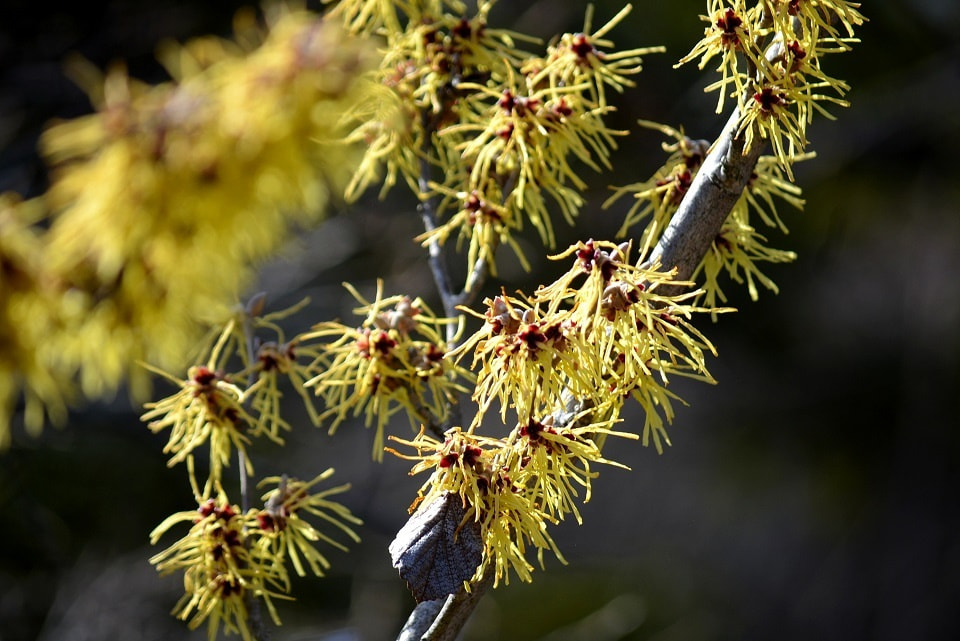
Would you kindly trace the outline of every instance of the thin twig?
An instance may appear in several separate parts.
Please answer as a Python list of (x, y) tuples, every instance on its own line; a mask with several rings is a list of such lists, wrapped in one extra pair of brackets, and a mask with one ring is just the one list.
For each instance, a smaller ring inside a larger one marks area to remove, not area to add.
[[(247, 612), (247, 619), (251, 633), (256, 641), (267, 641), (269, 637), (268, 631), (265, 627), (259, 601), (249, 589), (244, 591), (244, 602)], [(238, 449), (238, 464), (240, 476), (241, 509), (244, 514), (250, 509), (250, 501), (246, 467), (247, 463), (245, 454), (243, 449)]]
[[(252, 317), (261, 313), (266, 301), (266, 293), (259, 293), (250, 298), (244, 309), (242, 329), (244, 336), (248, 366), (252, 367), (256, 359), (256, 341)], [(269, 633), (264, 623), (259, 601), (256, 596), (249, 590), (244, 591), (244, 601), (247, 611), (249, 627), (255, 641), (267, 641)], [(244, 449), (238, 447), (238, 466), (241, 501), (241, 509), (244, 514), (250, 509), (250, 499), (246, 455)], [(259, 370), (254, 369), (248, 388), (254, 385), (259, 376)]]
[[(418, 183), (420, 202), (418, 209), (421, 215), (425, 231), (431, 234), (437, 227), (437, 200), (435, 195), (429, 195), (434, 169), (430, 157), (436, 125), (436, 118), (428, 109), (424, 107), (421, 117), (423, 139), (421, 143), (420, 154)], [(453, 319), (458, 314), (456, 297), (449, 273), (441, 242), (434, 236), (427, 242), (428, 261), (443, 307), (445, 316)], [(451, 325), (447, 329), (447, 340), (451, 343), (457, 329)]]
[[(436, 196), (429, 195), (433, 172), (433, 167), (429, 159), (433, 136), (436, 126), (436, 119), (428, 109), (424, 109), (421, 118), (424, 139), (421, 144), (418, 184), (420, 200), (419, 209), (426, 233), (432, 232), (437, 226), (437, 209)], [(461, 302), (461, 296), (454, 293), (442, 245), (437, 238), (433, 237), (428, 242), (428, 261), (446, 318), (458, 319), (464, 314), (456, 308)], [(433, 434), (441, 438), (446, 428), (461, 421), (460, 404), (452, 398), (448, 403), (448, 417), (442, 426), (433, 418), (424, 422)], [(451, 322), (446, 327), (447, 348), (454, 348), (459, 324)], [(422, 413), (432, 416), (424, 407)]]
[(476, 299), (489, 273), (489, 264), (486, 258), (482, 257), (477, 259), (471, 271), (467, 276), (464, 287), (459, 294), (456, 295), (454, 301), (456, 306), (470, 306)]

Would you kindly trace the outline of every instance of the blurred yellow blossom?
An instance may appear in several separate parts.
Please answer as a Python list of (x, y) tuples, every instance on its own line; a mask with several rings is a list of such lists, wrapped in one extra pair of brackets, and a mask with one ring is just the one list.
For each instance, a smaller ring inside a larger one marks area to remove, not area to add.
[(98, 83), (87, 79), (98, 113), (54, 126), (43, 137), (43, 150), (53, 166), (53, 185), (43, 199), (52, 212), (42, 258), (63, 292), (59, 320), (64, 330), (51, 337), (60, 369), (78, 374), (82, 391), (89, 396), (103, 396), (125, 380), (139, 396), (146, 388), (146, 373), (130, 365), (139, 359), (167, 368), (180, 367), (202, 324), (223, 322), (242, 287), (248, 284), (254, 264), (278, 249), (293, 226), (316, 222), (335, 192), (344, 186), (358, 157), (350, 148), (336, 142), (344, 116), (365, 91), (356, 79), (368, 65), (368, 52), (360, 40), (345, 36), (338, 27), (306, 12), (280, 11), (254, 48), (208, 38), (165, 53), (175, 81), (149, 88), (134, 81), (117, 67)]
[(72, 395), (70, 378), (54, 368), (51, 361), (57, 354), (50, 349), (50, 337), (60, 330), (58, 319), (58, 292), (55, 281), (47, 271), (42, 257), (43, 237), (36, 224), (46, 215), (42, 203), (36, 200), (24, 202), (12, 194), (1, 194), (0, 199), (0, 451), (10, 443), (10, 423), (21, 395), (24, 401), (24, 421), (28, 430), (34, 433), (40, 431), (46, 416), (60, 423), (66, 418), (66, 403)]

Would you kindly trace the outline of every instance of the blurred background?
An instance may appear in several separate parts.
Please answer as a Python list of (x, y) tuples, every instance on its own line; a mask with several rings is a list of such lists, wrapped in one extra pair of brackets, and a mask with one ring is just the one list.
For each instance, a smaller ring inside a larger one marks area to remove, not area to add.
[[(531, 585), (516, 581), (485, 596), (463, 639), (563, 641), (698, 641), (736, 639), (943, 640), (960, 638), (960, 106), (960, 4), (952, 0), (876, 0), (861, 7), (870, 22), (858, 30), (862, 43), (850, 54), (827, 58), (828, 72), (851, 83), (850, 106), (814, 123), (809, 138), (818, 158), (795, 168), (808, 205), (803, 213), (780, 208), (791, 235), (769, 234), (774, 246), (798, 251), (798, 261), (766, 270), (782, 289), (778, 296), (764, 290), (757, 304), (738, 291), (731, 302), (740, 310), (703, 327), (721, 355), (710, 364), (718, 386), (674, 383), (689, 407), (680, 408), (670, 434), (674, 445), (662, 454), (633, 442), (610, 443), (609, 455), (633, 470), (603, 469), (581, 527), (570, 521), (552, 531), (570, 565), (550, 559)], [(0, 641), (204, 639), (168, 615), (182, 588), (179, 576), (160, 579), (149, 564), (148, 533), (168, 514), (193, 507), (183, 469), (166, 468), (162, 437), (149, 433), (123, 394), (114, 402), (88, 405), (73, 414), (69, 425), (32, 438), (17, 431), (12, 448), (0, 454)], [(63, 74), (64, 57), (77, 52), (101, 67), (126, 59), (133, 76), (152, 82), (165, 78), (152, 56), (159, 41), (228, 32), (238, 2), (46, 3), (6, 0), (0, 30), (0, 188), (34, 196), (45, 188), (46, 174), (36, 152), (37, 137), (48, 120), (88, 113), (89, 101)], [(344, 425), (332, 439), (302, 419), (284, 448), (264, 444), (253, 452), (259, 477), (285, 472), (307, 479), (332, 465), (353, 488), (343, 501), (364, 520), (363, 541), (347, 554), (331, 551), (331, 576), (296, 582), (293, 602), (279, 604), (284, 626), (272, 632), (273, 640), (365, 641), (394, 638), (414, 602), (391, 566), (386, 549), (423, 479), (407, 477), (408, 463), (389, 457), (380, 466), (369, 461), (373, 434), (358, 425)], [(260, 284), (277, 307), (311, 296), (304, 324), (348, 316), (353, 303), (338, 284), (346, 278), (368, 293), (382, 276), (388, 293), (405, 292), (433, 300), (431, 278), (413, 237), (420, 231), (413, 198), (397, 188), (384, 203), (368, 198), (302, 238), (262, 272)], [(674, 64), (702, 35), (702, 1), (642, 2), (612, 35), (620, 48), (665, 44), (668, 53), (648, 56), (637, 86), (618, 100), (617, 126), (633, 129), (638, 117), (683, 127), (694, 137), (713, 138), (723, 125), (702, 88), (713, 78)], [(663, 162), (658, 134), (637, 130), (621, 142), (613, 173), (585, 176), (592, 188), (577, 227), (560, 231), (560, 245), (589, 237), (613, 238), (628, 204), (600, 210), (611, 186), (644, 180)], [(585, 3), (569, 1), (502, 2), (490, 22), (545, 38), (582, 27)], [(506, 253), (500, 280), (509, 290), (550, 281), (559, 271), (528, 236), (533, 271), (525, 274)], [(595, 26), (616, 14), (619, 3), (597, 1)]]

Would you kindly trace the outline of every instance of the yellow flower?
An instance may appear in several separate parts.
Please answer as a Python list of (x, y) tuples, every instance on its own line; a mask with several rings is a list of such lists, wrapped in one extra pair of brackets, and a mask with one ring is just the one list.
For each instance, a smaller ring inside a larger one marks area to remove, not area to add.
[[(842, 37), (836, 25), (838, 23), (843, 26), (848, 38), (854, 35), (854, 27), (860, 25), (866, 20), (859, 11), (860, 3), (843, 0), (779, 0), (765, 4), (775, 29), (789, 35), (799, 36), (810, 42), (820, 39), (819, 33), (823, 31), (831, 41), (835, 42), (844, 50), (849, 49), (848, 40)], [(803, 25), (801, 29), (796, 29), (795, 24)]]
[[(170, 432), (164, 452), (172, 455), (169, 465), (187, 461), (192, 486), (197, 497), (208, 497), (212, 488), (222, 479), (222, 468), (229, 465), (234, 449), (244, 451), (251, 438), (259, 433), (258, 422), (244, 407), (245, 393), (220, 368), (224, 346), (234, 330), (232, 321), (227, 326), (211, 353), (208, 364), (190, 367), (185, 380), (178, 379), (162, 371), (148, 366), (150, 370), (168, 379), (179, 387), (177, 392), (162, 400), (145, 404), (147, 411), (141, 417), (151, 431), (159, 432), (169, 428)], [(193, 465), (194, 449), (209, 444), (210, 452), (210, 472), (203, 491), (199, 491)], [(245, 458), (248, 467), (240, 473), (253, 474), (249, 458)]]
[(745, 137), (745, 149), (769, 139), (777, 161), (792, 180), (792, 164), (803, 156), (803, 152), (807, 144), (806, 129), (815, 111), (831, 120), (835, 118), (818, 103), (829, 102), (842, 106), (848, 106), (848, 102), (837, 97), (814, 92), (831, 87), (843, 91), (836, 84), (829, 81), (807, 82), (801, 75), (799, 80), (789, 76), (777, 81), (763, 82), (757, 85), (750, 101), (743, 109), (737, 134)]
[[(598, 473), (591, 470), (591, 463), (602, 463), (619, 467), (626, 467), (602, 456), (601, 447), (606, 437), (611, 435), (634, 439), (638, 438), (636, 434), (610, 430), (611, 419), (604, 422), (591, 422), (594, 411), (589, 409), (571, 417), (566, 417), (566, 425), (560, 425), (562, 412), (555, 412), (546, 416), (542, 421), (532, 420), (517, 427), (519, 437), (514, 444), (520, 455), (514, 458), (513, 475), (532, 501), (550, 517), (560, 520), (571, 513), (579, 524), (583, 522), (576, 502), (588, 503), (592, 494), (592, 480)], [(583, 487), (584, 495), (580, 499), (576, 486)]]
[(483, 259), (489, 266), (491, 275), (496, 275), (495, 253), (500, 245), (505, 244), (511, 246), (524, 268), (529, 270), (529, 264), (510, 231), (521, 228), (521, 223), (510, 208), (498, 204), (502, 198), (500, 186), (495, 181), (489, 181), (485, 184), (487, 191), (456, 192), (444, 186), (431, 183), (431, 187), (445, 199), (440, 206), (440, 210), (447, 209), (447, 201), (456, 201), (458, 210), (442, 224), (416, 238), (426, 246), (433, 242), (444, 243), (451, 234), (457, 233), (457, 250), (461, 250), (460, 241), (466, 240), (469, 244), (467, 251), (467, 264), (472, 265)]
[(755, 302), (758, 298), (757, 281), (772, 292), (778, 293), (778, 288), (774, 282), (760, 271), (757, 262), (770, 262), (774, 263), (791, 262), (797, 258), (794, 252), (769, 248), (764, 246), (765, 238), (752, 227), (737, 216), (732, 215), (725, 223), (711, 246), (710, 250), (692, 277), (696, 279), (702, 273), (704, 278), (704, 303), (708, 306), (716, 305), (717, 301), (726, 302), (726, 297), (718, 281), (718, 275), (724, 270), (730, 279), (739, 284), (746, 282), (749, 294)]
[[(761, 156), (741, 197), (734, 206), (707, 254), (691, 278), (697, 281), (702, 274), (703, 303), (709, 308), (727, 300), (719, 280), (720, 274), (725, 272), (730, 279), (739, 284), (746, 283), (750, 297), (755, 302), (758, 298), (757, 282), (776, 294), (779, 290), (775, 283), (760, 270), (758, 262), (781, 263), (796, 260), (795, 252), (767, 247), (765, 237), (756, 230), (751, 221), (754, 214), (766, 225), (787, 233), (787, 228), (778, 214), (775, 199), (780, 199), (800, 210), (804, 204), (800, 188), (790, 182), (784, 177), (785, 171), (775, 156)], [(811, 158), (815, 155), (809, 153), (794, 157), (794, 162)]]
[(478, 426), (494, 401), (499, 402), (501, 420), (506, 421), (506, 414), (511, 409), (516, 411), (520, 422), (528, 421), (541, 406), (557, 404), (567, 391), (578, 397), (589, 398), (598, 405), (604, 402), (603, 393), (597, 389), (596, 382), (599, 377), (594, 360), (590, 358), (590, 347), (582, 343), (580, 332), (566, 311), (551, 309), (543, 310), (525, 301), (504, 294), (491, 299), (485, 299), (486, 311), (482, 316), (470, 310), (465, 310), (484, 319), (484, 326), (460, 345), (450, 356), (458, 359), (469, 353), (473, 354), (471, 368), (478, 371), (473, 399), (480, 405), (472, 426)]
[(554, 245), (553, 226), (545, 195), (550, 196), (567, 222), (572, 223), (583, 203), (581, 193), (585, 185), (573, 163), (577, 161), (596, 171), (609, 164), (609, 155), (615, 146), (615, 137), (626, 134), (606, 126), (604, 119), (613, 107), (594, 105), (587, 94), (591, 85), (584, 81), (578, 84), (553, 86), (535, 80), (535, 69), (519, 80), (512, 70), (505, 81), (493, 87), (465, 82), (458, 87), (471, 92), (460, 107), (460, 122), (440, 129), (439, 140), (457, 151), (457, 163), (451, 165), (453, 172), (447, 176), (447, 184), (465, 185), (465, 193), (477, 192), (487, 203), (495, 203), (511, 213), (500, 218), (510, 223), (508, 229), (520, 229), (524, 220), (529, 220), (547, 246)]
[(590, 423), (589, 412), (565, 419), (571, 424), (554, 427), (554, 417), (518, 424), (507, 439), (495, 439), (464, 432), (458, 427), (451, 428), (442, 443), (422, 432), (414, 440), (390, 439), (417, 450), (415, 456), (388, 450), (399, 457), (416, 461), (410, 473), (433, 472), (420, 489), (418, 498), (411, 507), (411, 512), (421, 505), (426, 506), (450, 492), (459, 497), (465, 509), (464, 523), (472, 520), (478, 524), (483, 545), (482, 558), (474, 576), (474, 581), (493, 566), (495, 584), (508, 583), (511, 572), (524, 581), (531, 581), (533, 566), (527, 558), (528, 548), (533, 546), (542, 568), (544, 551), (549, 550), (563, 563), (563, 557), (547, 530), (547, 524), (556, 524), (569, 514), (582, 521), (575, 501), (580, 500), (575, 484), (584, 487), (583, 503), (590, 499), (592, 479), (597, 475), (589, 469), (591, 463), (617, 464), (602, 457), (596, 439), (600, 436), (616, 435), (633, 438), (637, 436), (610, 430), (611, 421)]
[[(707, 87), (707, 91), (718, 90), (717, 114), (722, 112), (725, 98), (730, 91), (729, 86), (733, 85), (733, 93), (738, 96), (742, 94), (750, 76), (747, 68), (762, 69), (764, 52), (760, 47), (760, 39), (767, 31), (761, 26), (762, 12), (760, 4), (748, 9), (745, 0), (708, 0), (708, 15), (701, 15), (700, 19), (711, 25), (704, 31), (704, 37), (674, 67), (678, 67), (699, 57), (698, 69), (703, 69), (716, 55), (722, 58), (717, 70), (721, 75), (721, 79)], [(747, 60), (740, 61), (740, 54)]]
[(373, 448), (374, 457), (379, 460), (382, 456), (385, 425), (391, 416), (401, 411), (406, 411), (412, 425), (425, 424), (437, 429), (447, 417), (455, 393), (466, 391), (457, 379), (470, 379), (469, 373), (444, 356), (446, 342), (438, 330), (455, 321), (436, 317), (423, 301), (403, 296), (382, 297), (382, 282), (378, 282), (376, 298), (369, 304), (349, 285), (344, 285), (363, 305), (354, 312), (365, 318), (360, 327), (352, 328), (337, 322), (321, 323), (302, 336), (303, 340), (333, 340), (323, 345), (323, 353), (314, 365), (315, 376), (304, 383), (323, 398), (327, 409), (320, 416), (321, 421), (333, 416), (331, 433), (349, 416), (364, 413), (368, 427), (376, 418), (376, 432)]
[(151, 543), (155, 545), (165, 533), (179, 523), (189, 522), (191, 527), (187, 534), (150, 560), (162, 575), (183, 571), (185, 593), (173, 611), (193, 629), (208, 620), (208, 637), (214, 639), (221, 623), (227, 633), (238, 632), (245, 640), (252, 641), (248, 608), (252, 599), (262, 597), (276, 625), (280, 623), (272, 598), (289, 598), (290, 580), (286, 565), (288, 558), (298, 575), (305, 575), (304, 562), (319, 577), (330, 563), (314, 546), (319, 540), (345, 550), (343, 545), (317, 530), (302, 517), (307, 512), (337, 527), (354, 541), (360, 540), (347, 523), (360, 524), (347, 508), (326, 498), (349, 488), (345, 485), (310, 494), (311, 487), (333, 475), (330, 469), (308, 482), (276, 477), (265, 479), (262, 483), (277, 483), (278, 487), (264, 494), (265, 506), (242, 513), (239, 506), (231, 505), (218, 483), (216, 496), (200, 500), (199, 509), (173, 514), (151, 532)]
[[(701, 70), (714, 56), (721, 55), (721, 79), (707, 86), (706, 91), (719, 90), (717, 112), (722, 111), (724, 98), (731, 93), (737, 101), (740, 120), (738, 134), (745, 135), (747, 148), (768, 139), (778, 160), (789, 176), (791, 162), (802, 153), (807, 143), (806, 128), (815, 112), (833, 118), (821, 104), (827, 102), (842, 106), (849, 104), (841, 98), (849, 87), (844, 82), (828, 75), (822, 70), (821, 59), (824, 55), (849, 50), (855, 25), (861, 25), (865, 18), (857, 11), (859, 4), (839, 0), (783, 1), (759, 3), (748, 9), (744, 0), (708, 0), (709, 16), (700, 16), (711, 24), (704, 37), (677, 65), (688, 62), (699, 56)], [(848, 37), (843, 37), (833, 25), (834, 20), (844, 26)]]
[[(576, 260), (568, 273), (549, 286), (539, 289), (537, 295), (539, 300), (567, 300), (572, 306), (571, 315), (583, 334), (583, 342), (594, 349), (593, 359), (601, 365), (601, 375), (596, 384), (605, 393), (612, 416), (616, 416), (624, 399), (631, 396), (639, 402), (645, 411), (643, 442), (646, 446), (652, 437), (657, 450), (662, 452), (662, 442), (670, 443), (663, 426), (663, 418), (670, 422), (674, 416), (671, 401), (678, 397), (667, 389), (671, 376), (678, 375), (708, 382), (714, 382), (706, 366), (705, 352), (716, 354), (711, 342), (690, 322), (695, 313), (731, 311), (727, 309), (710, 309), (690, 304), (699, 292), (693, 291), (672, 295), (662, 295), (656, 290), (667, 285), (693, 286), (692, 282), (675, 281), (673, 272), (661, 272), (657, 264), (645, 265), (642, 255), (635, 266), (628, 262), (629, 244), (615, 245), (609, 242), (589, 241), (572, 247), (556, 258), (575, 254)], [(572, 283), (583, 274), (584, 282), (577, 287)]]
[[(806, 202), (801, 198), (802, 190), (784, 176), (785, 172), (776, 158), (769, 156), (760, 156), (754, 170), (744, 190), (743, 195), (733, 209), (743, 222), (751, 223), (750, 213), (756, 213), (765, 225), (777, 228), (784, 233), (789, 232), (778, 214), (775, 199), (780, 199), (798, 210), (802, 210)], [(816, 155), (813, 151), (792, 158), (794, 163), (811, 159)]]
[(531, 61), (528, 65), (535, 65), (539, 68), (530, 75), (529, 81), (534, 87), (548, 81), (551, 87), (588, 84), (590, 102), (602, 108), (608, 107), (604, 87), (609, 86), (622, 93), (624, 89), (635, 84), (628, 76), (641, 72), (642, 55), (666, 51), (663, 47), (652, 47), (610, 52), (602, 50), (613, 48), (615, 43), (603, 37), (630, 13), (632, 7), (627, 5), (596, 32), (592, 30), (593, 6), (588, 4), (583, 31), (563, 34), (554, 45), (549, 46), (545, 60)]
[[(366, 153), (348, 189), (348, 197), (353, 198), (377, 178), (379, 163), (385, 165), (386, 171), (381, 196), (402, 176), (414, 194), (421, 192), (422, 165), (452, 167), (456, 164), (451, 143), (431, 137), (437, 130), (457, 120), (455, 103), (464, 92), (461, 83), (481, 79), (494, 83), (503, 82), (512, 66), (518, 66), (526, 54), (515, 47), (515, 40), (531, 40), (524, 36), (487, 26), (487, 14), (493, 2), (481, 3), (473, 17), (464, 16), (465, 6), (458, 4), (454, 14), (444, 12), (442, 2), (398, 4), (388, 2), (342, 3), (333, 11), (342, 15), (351, 30), (365, 32), (375, 30), (387, 39), (379, 69), (368, 75), (367, 80), (377, 87), (366, 100), (357, 105), (352, 120), (361, 123), (346, 139), (351, 142), (362, 141), (366, 147)], [(436, 155), (425, 150), (434, 145)]]
[[(778, 214), (776, 200), (781, 200), (801, 210), (804, 205), (800, 189), (790, 181), (790, 172), (777, 156), (760, 156), (740, 199), (736, 203), (707, 255), (691, 278), (696, 281), (703, 275), (703, 303), (709, 309), (728, 300), (718, 279), (724, 272), (737, 283), (745, 282), (752, 300), (758, 299), (757, 282), (776, 293), (776, 286), (758, 267), (757, 262), (790, 262), (796, 257), (793, 252), (773, 249), (765, 246), (766, 239), (756, 230), (752, 222), (754, 216), (769, 227), (776, 227), (786, 234), (787, 228)], [(641, 125), (659, 130), (674, 139), (675, 143), (663, 144), (663, 150), (671, 155), (650, 180), (618, 188), (615, 193), (603, 206), (608, 206), (624, 195), (632, 194), (637, 202), (630, 208), (619, 234), (624, 235), (633, 224), (651, 216), (640, 238), (641, 247), (652, 246), (669, 223), (696, 174), (708, 150), (706, 141), (693, 141), (680, 131), (665, 125), (642, 121)], [(788, 165), (815, 157), (813, 152), (803, 154), (793, 153)], [(711, 316), (715, 319), (718, 310), (711, 310)]]
[(448, 431), (444, 443), (425, 435), (423, 431), (412, 441), (391, 437), (395, 441), (419, 450), (416, 456), (405, 455), (390, 449), (399, 457), (420, 460), (411, 473), (430, 469), (434, 472), (421, 488), (419, 497), (411, 507), (411, 511), (422, 503), (426, 505), (437, 499), (447, 490), (459, 495), (466, 509), (464, 520), (474, 520), (479, 524), (484, 545), (483, 558), (474, 578), (481, 576), (488, 566), (494, 565), (496, 586), (501, 581), (508, 583), (511, 570), (524, 581), (531, 581), (533, 567), (526, 558), (527, 547), (531, 545), (541, 553), (545, 549), (551, 550), (563, 562), (562, 556), (546, 529), (546, 523), (557, 521), (539, 509), (511, 479), (508, 462), (517, 455), (508, 442), (465, 433), (456, 427)]
[(346, 523), (358, 525), (363, 523), (341, 504), (331, 501), (327, 497), (344, 492), (350, 488), (348, 484), (312, 493), (312, 487), (328, 478), (334, 473), (332, 467), (308, 482), (282, 477), (269, 477), (260, 482), (260, 486), (276, 483), (276, 487), (263, 495), (264, 508), (256, 512), (257, 529), (255, 546), (265, 558), (272, 559), (275, 564), (284, 565), (288, 557), (298, 575), (305, 576), (304, 561), (315, 576), (322, 577), (331, 564), (315, 546), (319, 540), (343, 551), (347, 549), (343, 544), (318, 530), (304, 518), (305, 514), (311, 514), (336, 527), (355, 542), (359, 542), (359, 537)]
[[(402, 27), (392, 7), (387, 12), (395, 18), (378, 21), (387, 40), (386, 55), (376, 77), (394, 96), (360, 110), (378, 120), (361, 125), (348, 139), (366, 141), (369, 150), (350, 188), (351, 197), (375, 178), (377, 160), (386, 165), (385, 190), (402, 175), (414, 193), (424, 200), (439, 196), (435, 214), (439, 222), (418, 239), (425, 244), (441, 244), (452, 236), (469, 243), (468, 260), (496, 267), (491, 258), (502, 243), (512, 245), (523, 265), (527, 263), (512, 235), (529, 221), (549, 247), (555, 243), (548, 196), (570, 224), (583, 204), (581, 193), (585, 187), (576, 162), (595, 170), (607, 165), (616, 137), (626, 133), (609, 128), (604, 121), (613, 108), (606, 104), (606, 87), (622, 91), (640, 69), (640, 57), (659, 48), (612, 52), (603, 50), (614, 45), (604, 36), (630, 12), (627, 8), (594, 33), (591, 28), (592, 10), (588, 10), (584, 32), (564, 35), (538, 59), (515, 46), (521, 35), (488, 27), (486, 15), (493, 3), (481, 3), (473, 18), (428, 13), (418, 6), (402, 7), (409, 20)], [(371, 16), (383, 10), (365, 4)], [(351, 5), (350, 14), (360, 13), (359, 5)], [(435, 171), (443, 180), (430, 180)]]
[[(266, 295), (254, 297), (238, 317), (238, 324), (243, 324), (244, 332), (233, 329), (234, 348), (238, 351), (245, 366), (243, 370), (231, 376), (232, 380), (243, 384), (245, 397), (257, 416), (257, 434), (263, 433), (275, 442), (282, 444), (281, 430), (290, 431), (290, 426), (281, 414), (283, 393), (281, 387), (292, 388), (301, 398), (308, 415), (314, 425), (319, 425), (320, 419), (311, 394), (304, 386), (307, 380), (313, 376), (315, 365), (322, 356), (322, 346), (311, 343), (299, 335), (287, 341), (284, 330), (275, 322), (298, 312), (309, 303), (308, 297), (288, 308), (267, 314), (261, 314)], [(270, 338), (264, 338), (264, 332), (269, 332)]]
[(656, 290), (666, 284), (693, 285), (674, 281), (671, 273), (658, 272), (656, 265), (641, 268), (628, 263), (629, 244), (590, 241), (573, 246), (555, 259), (576, 255), (572, 268), (552, 284), (539, 288), (529, 301), (504, 295), (485, 300), (486, 309), (484, 326), (450, 355), (459, 358), (472, 352), (477, 381), (474, 397), (480, 408), (472, 426), (477, 427), (494, 400), (499, 402), (502, 421), (509, 409), (516, 410), (520, 424), (567, 405), (571, 398), (592, 409), (598, 418), (615, 420), (625, 399), (632, 395), (646, 411), (643, 439), (646, 445), (652, 437), (659, 451), (666, 439), (661, 412), (669, 422), (673, 416), (671, 401), (677, 397), (666, 389), (671, 375), (678, 375), (713, 382), (705, 363), (705, 351), (714, 352), (712, 344), (690, 323), (691, 314), (714, 311), (687, 303), (700, 292), (666, 296)]
[(164, 575), (179, 571), (184, 573), (184, 594), (175, 607), (173, 612), (193, 630), (207, 620), (209, 640), (215, 639), (221, 623), (227, 633), (237, 632), (247, 641), (254, 639), (248, 622), (247, 598), (263, 598), (274, 621), (279, 625), (279, 619), (271, 599), (277, 597), (284, 598), (280, 591), (289, 583), (283, 566), (272, 563), (271, 557), (261, 556), (259, 549), (248, 547), (248, 530), (257, 523), (252, 512), (243, 515), (238, 506), (230, 504), (221, 490), (217, 497), (203, 500), (197, 510), (177, 513), (164, 520), (151, 534), (151, 543), (155, 544), (173, 526), (182, 522), (192, 523), (189, 532), (169, 547), (151, 558), (150, 562)]
[(617, 235), (624, 238), (632, 226), (652, 215), (639, 239), (640, 247), (653, 246), (677, 209), (708, 151), (709, 143), (704, 140), (694, 140), (684, 135), (683, 131), (658, 123), (642, 120), (638, 123), (644, 127), (658, 130), (674, 139), (675, 143), (662, 143), (663, 150), (669, 154), (668, 158), (649, 180), (617, 188), (614, 194), (602, 205), (605, 209), (626, 194), (631, 194), (636, 201), (631, 207)]

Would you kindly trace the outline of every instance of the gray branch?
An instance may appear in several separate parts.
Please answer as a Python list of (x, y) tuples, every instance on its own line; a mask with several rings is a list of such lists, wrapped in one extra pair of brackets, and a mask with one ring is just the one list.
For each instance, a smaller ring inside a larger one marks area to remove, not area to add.
[[(740, 197), (753, 172), (764, 145), (755, 140), (752, 149), (744, 150), (743, 136), (737, 137), (740, 113), (739, 109), (735, 109), (697, 174), (651, 255), (650, 262), (659, 260), (662, 270), (678, 269), (677, 280), (688, 280), (706, 255), (730, 212)], [(661, 288), (661, 293), (676, 293), (681, 287), (675, 286), (671, 292), (669, 288)]]
[(462, 588), (456, 593), (444, 599), (420, 602), (411, 614), (397, 641), (454, 641), (457, 637), (483, 596), (492, 584), (495, 571), (489, 566), (483, 577), (467, 591)]

